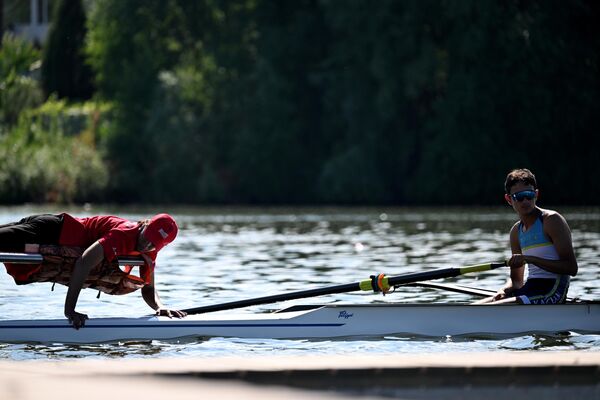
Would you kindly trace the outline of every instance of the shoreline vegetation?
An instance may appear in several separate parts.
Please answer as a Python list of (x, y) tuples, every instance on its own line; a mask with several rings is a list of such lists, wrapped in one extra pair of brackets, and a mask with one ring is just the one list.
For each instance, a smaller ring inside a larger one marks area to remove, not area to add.
[(571, 206), (598, 205), (600, 194), (592, 172), (596, 169), (595, 138), (600, 130), (600, 40), (600, 5), (588, 1), (464, 2), (460, 5), (435, 2), (369, 2), (303, 1), (291, 3), (239, 0), (223, 2), (149, 0), (141, 3), (106, 0), (90, 2), (56, 0), (48, 39), (41, 49), (5, 32), (0, 50), (0, 204), (137, 204), (410, 206), (499, 205), (505, 175), (511, 168), (528, 167), (537, 174), (544, 203)]

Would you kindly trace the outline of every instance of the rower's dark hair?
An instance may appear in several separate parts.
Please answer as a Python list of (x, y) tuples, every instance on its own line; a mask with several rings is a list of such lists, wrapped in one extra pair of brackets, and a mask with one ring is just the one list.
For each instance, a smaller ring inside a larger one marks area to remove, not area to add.
[(534, 189), (537, 189), (537, 184), (535, 176), (530, 170), (525, 168), (515, 169), (508, 173), (505, 182), (505, 190), (507, 194), (510, 194), (510, 189), (518, 183), (522, 183), (526, 185), (532, 185)]

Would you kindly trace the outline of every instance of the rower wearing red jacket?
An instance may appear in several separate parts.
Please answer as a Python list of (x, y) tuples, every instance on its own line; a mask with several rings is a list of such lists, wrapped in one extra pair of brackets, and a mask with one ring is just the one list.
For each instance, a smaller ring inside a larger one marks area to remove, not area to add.
[[(158, 251), (175, 239), (178, 231), (177, 224), (169, 214), (159, 214), (147, 220), (134, 222), (115, 216), (96, 216), (79, 218), (63, 213), (57, 215), (51, 214), (33, 215), (16, 222), (0, 226), (0, 251), (50, 254), (49, 259), (56, 258), (63, 261), (54, 264), (32, 265), (6, 265), (8, 273), (13, 276), (17, 284), (51, 281), (68, 285), (64, 313), (75, 329), (83, 327), (88, 316), (74, 310), (82, 287), (92, 287), (111, 294), (125, 294), (141, 288), (142, 296), (148, 305), (159, 315), (181, 317), (187, 315), (183, 311), (167, 309), (161, 302), (154, 284), (154, 267)], [(140, 277), (131, 274), (132, 267), (127, 267), (123, 270), (119, 269), (116, 259), (120, 256), (135, 256), (143, 258), (145, 265), (140, 268)], [(70, 266), (68, 261), (69, 257), (74, 261)]]

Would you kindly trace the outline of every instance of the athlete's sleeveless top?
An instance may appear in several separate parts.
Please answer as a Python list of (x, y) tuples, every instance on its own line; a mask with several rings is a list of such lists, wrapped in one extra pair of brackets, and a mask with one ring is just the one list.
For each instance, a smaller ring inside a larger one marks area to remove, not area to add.
[[(523, 223), (519, 223), (518, 235), (521, 248), (522, 254), (550, 260), (558, 260), (559, 257), (555, 247), (543, 230), (543, 218), (541, 214), (527, 231), (523, 230)], [(559, 275), (545, 270), (532, 263), (528, 263), (528, 279), (536, 278), (549, 279), (556, 279)]]

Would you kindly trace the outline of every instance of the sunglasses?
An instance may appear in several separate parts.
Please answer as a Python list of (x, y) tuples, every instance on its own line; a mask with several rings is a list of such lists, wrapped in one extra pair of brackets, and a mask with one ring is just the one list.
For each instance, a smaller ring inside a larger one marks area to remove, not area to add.
[(510, 195), (510, 196), (513, 200), (520, 201), (518, 202), (525, 200), (523, 199), (532, 200), (536, 197), (536, 192), (532, 190), (524, 190)]

